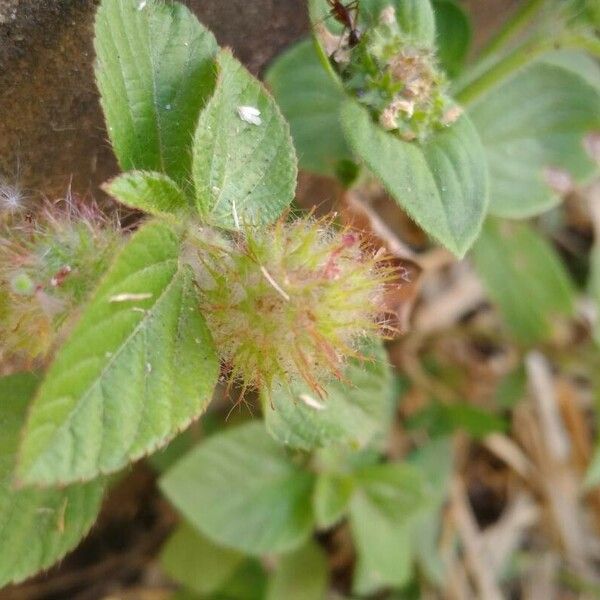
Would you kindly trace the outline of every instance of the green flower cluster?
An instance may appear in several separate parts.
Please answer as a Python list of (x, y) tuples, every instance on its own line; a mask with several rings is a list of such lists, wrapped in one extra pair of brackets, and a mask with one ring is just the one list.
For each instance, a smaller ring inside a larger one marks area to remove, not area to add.
[(379, 22), (363, 31), (358, 44), (334, 55), (338, 70), (347, 90), (362, 104), (366, 106), (382, 127), (395, 133), (404, 140), (423, 142), (434, 132), (450, 125), (460, 116), (461, 110), (447, 94), (448, 80), (438, 66), (434, 49), (415, 42), (400, 27), (391, 6), (382, 11)]

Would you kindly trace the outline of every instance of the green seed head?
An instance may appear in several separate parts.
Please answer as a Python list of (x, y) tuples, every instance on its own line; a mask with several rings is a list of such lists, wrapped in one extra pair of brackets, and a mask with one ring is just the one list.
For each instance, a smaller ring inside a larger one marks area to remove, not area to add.
[(34, 358), (46, 354), (62, 325), (73, 314), (106, 269), (120, 241), (120, 235), (117, 223), (108, 219), (94, 206), (87, 206), (70, 201), (59, 204), (48, 204), (35, 215), (18, 213), (0, 225), (0, 355)]
[(381, 126), (407, 141), (425, 141), (432, 133), (453, 123), (462, 114), (460, 109), (447, 95), (448, 81), (438, 66), (434, 48), (426, 47), (412, 39), (400, 28), (393, 9), (389, 7), (382, 11), (379, 23), (365, 30), (358, 45), (346, 52), (346, 60), (338, 64), (339, 71), (347, 89), (368, 109)]
[(384, 257), (366, 249), (353, 231), (335, 231), (329, 221), (304, 218), (291, 222), (280, 221), (271, 228), (258, 229), (248, 228), (232, 239), (207, 240), (207, 231), (202, 231), (192, 242), (193, 263), (200, 289), (200, 305), (223, 360), (231, 368), (231, 378), (240, 380), (243, 386), (270, 390), (275, 382), (285, 384), (304, 379), (318, 395), (322, 393), (322, 384), (332, 375), (340, 378), (346, 359), (357, 354), (356, 348), (363, 337), (380, 331), (381, 297), (392, 275)]

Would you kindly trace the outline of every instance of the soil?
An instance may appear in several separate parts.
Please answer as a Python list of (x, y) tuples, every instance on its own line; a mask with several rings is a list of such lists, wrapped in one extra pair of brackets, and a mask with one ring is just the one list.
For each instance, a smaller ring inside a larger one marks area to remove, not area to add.
[[(70, 186), (80, 194), (90, 191), (99, 196), (98, 185), (117, 172), (117, 166), (107, 141), (93, 76), (92, 27), (97, 0), (0, 0), (0, 141), (0, 178), (17, 185), (33, 199), (43, 194), (52, 198), (62, 196)], [(255, 0), (251, 3), (244, 0), (188, 0), (186, 3), (215, 34), (220, 44), (230, 46), (253, 73), (259, 74), (271, 58), (307, 31), (308, 23), (303, 0)]]

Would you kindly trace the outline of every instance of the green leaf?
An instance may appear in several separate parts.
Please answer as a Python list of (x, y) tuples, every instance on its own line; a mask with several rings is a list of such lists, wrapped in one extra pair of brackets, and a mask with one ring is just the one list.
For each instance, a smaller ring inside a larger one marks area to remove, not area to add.
[(361, 487), (352, 500), (350, 511), (350, 522), (358, 556), (358, 563), (355, 571), (353, 589), (358, 594), (371, 594), (384, 587), (401, 587), (409, 581), (412, 569), (413, 551), (411, 520), (420, 510), (424, 501), (424, 482), (419, 470), (407, 464), (389, 464), (369, 467), (357, 473), (357, 481)]
[(282, 552), (293, 549), (306, 540), (313, 526), (313, 518), (310, 502), (313, 484), (313, 475), (294, 466), (284, 451), (267, 433), (262, 423), (252, 422), (212, 436), (173, 467), (161, 480), (161, 488), (169, 499), (194, 527), (220, 545), (240, 550), (252, 555)]
[[(194, 139), (193, 156), (193, 177), (196, 190), (196, 201), (199, 212), (213, 224), (231, 229), (238, 228), (240, 224), (262, 224), (274, 221), (293, 200), (296, 185), (297, 161), (288, 126), (275, 102), (263, 87), (226, 49), (218, 54), (219, 71), (215, 93), (201, 113)], [(247, 111), (259, 111), (253, 114)]]
[(478, 236), (486, 211), (488, 195), (487, 165), (477, 132), (467, 117), (463, 115), (456, 123), (446, 130), (435, 135), (423, 146), (403, 141), (394, 135), (385, 131), (372, 121), (368, 111), (353, 101), (347, 99), (342, 108), (342, 124), (348, 140), (354, 151), (379, 178), (393, 197), (423, 229), (461, 258)]
[(450, 77), (455, 77), (462, 69), (469, 50), (472, 36), (472, 30), (469, 17), (462, 7), (453, 0), (435, 0), (433, 4), (435, 14), (436, 32), (436, 41), (439, 61), (442, 67)]
[[(589, 292), (596, 304), (597, 310), (600, 311), (600, 240), (597, 240), (594, 245), (590, 254), (590, 271)], [(594, 333), (594, 338), (597, 344), (600, 345), (600, 322), (596, 322)]]
[(409, 428), (425, 428), (430, 435), (435, 436), (445, 435), (460, 430), (464, 430), (471, 436), (477, 439), (483, 438), (491, 433), (506, 430), (507, 426), (506, 420), (486, 410), (463, 403), (452, 405), (446, 405), (434, 402), (411, 417), (408, 422)]
[(0, 549), (0, 588), (10, 583), (16, 583), (54, 564), (77, 545), (80, 540), (86, 535), (96, 518), (100, 508), (104, 486), (100, 480), (84, 485), (75, 485), (59, 490), (16, 490), (11, 487), (19, 438), (29, 401), (38, 383), (37, 378), (29, 374), (19, 374), (0, 378)]
[(586, 53), (576, 50), (559, 50), (543, 55), (539, 62), (559, 67), (565, 70), (573, 72), (584, 80), (590, 85), (600, 92), (600, 66), (596, 60)]
[(264, 600), (267, 592), (267, 576), (259, 560), (255, 559), (247, 559), (236, 571), (232, 577), (220, 591), (215, 595), (214, 600)]
[(367, 26), (378, 23), (382, 10), (389, 6), (393, 6), (396, 12), (396, 17), (400, 26), (416, 43), (426, 46), (433, 46), (435, 39), (435, 29), (436, 23), (433, 9), (430, 0), (361, 0), (359, 26), (366, 22)]
[(349, 476), (336, 473), (319, 473), (316, 480), (313, 501), (315, 519), (318, 527), (322, 529), (327, 529), (331, 527), (341, 520), (345, 514), (354, 490), (354, 480)]
[(490, 212), (503, 217), (522, 218), (538, 214), (557, 204), (561, 198), (546, 182), (545, 174), (547, 169), (559, 169), (568, 171), (576, 181), (583, 182), (597, 169), (583, 148), (582, 139), (587, 132), (600, 128), (600, 92), (576, 73), (556, 65), (536, 63), (515, 76), (473, 105), (469, 112), (480, 134), (490, 167), (491, 195)]
[(436, 22), (434, 12), (430, 0), (397, 0), (392, 4), (395, 6), (397, 19), (402, 29), (417, 43), (430, 47), (434, 46), (436, 31)]
[(504, 222), (488, 219), (480, 237), (473, 250), (474, 263), (491, 299), (496, 303), (507, 325), (517, 340), (525, 344), (534, 344), (548, 338), (552, 333), (552, 326), (556, 316), (569, 315), (573, 312), (574, 292), (573, 285), (566, 271), (553, 249), (542, 237), (526, 224)]
[(97, 14), (95, 32), (95, 46), (97, 57), (96, 76), (109, 134), (116, 155), (123, 170), (140, 169), (163, 172), (182, 185), (189, 180), (191, 163), (191, 139), (198, 116), (214, 86), (214, 58), (217, 48), (214, 36), (200, 24), (190, 11), (179, 3), (166, 3), (152, 0), (142, 3), (138, 0), (103, 0)]
[(322, 400), (313, 399), (314, 393), (306, 384), (298, 383), (291, 385), (292, 394), (284, 387), (274, 389), (269, 397), (263, 393), (263, 409), (267, 430), (281, 443), (296, 448), (307, 450), (333, 445), (347, 446), (355, 449), (362, 448), (375, 440), (383, 438), (389, 428), (393, 410), (395, 386), (383, 344), (370, 341), (362, 350), (366, 360), (352, 359), (344, 372), (344, 382), (334, 380), (325, 387), (326, 397)]
[(292, 553), (282, 556), (276, 570), (269, 583), (266, 600), (323, 600), (326, 596), (328, 577), (328, 568), (326, 556), (321, 547), (311, 540), (310, 542)]
[(135, 208), (154, 215), (162, 216), (180, 213), (189, 208), (188, 202), (183, 192), (174, 181), (162, 173), (143, 171), (131, 171), (122, 174), (103, 185), (103, 190), (120, 202), (130, 207)]
[(209, 333), (197, 307), (196, 293), (190, 270), (179, 263), (180, 239), (166, 225), (151, 222), (136, 233), (117, 258), (68, 340), (58, 353), (32, 405), (21, 448), (17, 477), (25, 484), (49, 485), (90, 479), (101, 473), (115, 472), (135, 460), (163, 446), (203, 411), (210, 400), (218, 372), (218, 363)]
[(219, 590), (231, 577), (244, 560), (244, 556), (237, 552), (216, 545), (187, 525), (180, 526), (168, 540), (161, 553), (161, 564), (166, 574), (179, 584), (183, 585), (201, 595), (211, 594)]
[(599, 485), (600, 483), (600, 445), (597, 444), (595, 449), (591, 460), (585, 475), (584, 484), (584, 489), (589, 490)]
[(298, 155), (300, 168), (320, 174), (334, 176), (336, 172), (336, 162), (350, 158), (351, 154), (345, 141), (339, 119), (339, 109), (345, 95), (341, 87), (336, 84), (324, 69), (316, 53), (313, 40), (305, 40), (293, 46), (277, 58), (266, 74), (266, 80), (272, 90), (273, 94), (290, 126), (293, 139)]

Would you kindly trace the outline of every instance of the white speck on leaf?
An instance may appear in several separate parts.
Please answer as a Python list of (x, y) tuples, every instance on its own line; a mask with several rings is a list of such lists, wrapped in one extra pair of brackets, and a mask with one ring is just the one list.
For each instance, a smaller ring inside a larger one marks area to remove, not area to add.
[(147, 0), (141, 0), (138, 5), (137, 9), (139, 10), (137, 11), (141, 11), (146, 7), (147, 3)]
[(261, 112), (258, 108), (251, 106), (239, 106), (237, 110), (239, 115), (240, 119), (248, 123), (258, 126), (262, 124), (262, 120), (260, 117)]
[(110, 303), (116, 303), (134, 301), (139, 301), (148, 299), (152, 297), (153, 293), (123, 293), (121, 294), (117, 294), (110, 297), (109, 300)]
[(147, 363), (146, 366), (146, 371), (149, 375), (152, 371), (152, 365), (149, 363)]
[(299, 399), (305, 404), (311, 408), (315, 409), (320, 411), (325, 409), (325, 405), (314, 398), (307, 394), (303, 393), (299, 395)]

